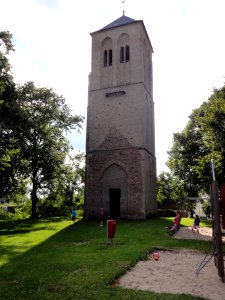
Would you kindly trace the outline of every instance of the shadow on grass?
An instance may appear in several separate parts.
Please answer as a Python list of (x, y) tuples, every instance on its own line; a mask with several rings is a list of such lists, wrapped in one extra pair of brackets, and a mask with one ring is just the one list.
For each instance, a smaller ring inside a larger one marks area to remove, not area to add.
[[(169, 223), (168, 220), (155, 220), (144, 221), (120, 221), (117, 226), (115, 240), (113, 244), (107, 243), (105, 226), (100, 228), (96, 221), (80, 221), (72, 225), (68, 222), (66, 227), (39, 244), (22, 254), (12, 257), (9, 262), (0, 268), (0, 299), (8, 300), (15, 299), (19, 300), (48, 299), (93, 299), (154, 299), (171, 300), (180, 299), (181, 295), (175, 295), (157, 294), (149, 292), (143, 292), (118, 288), (113, 288), (108, 284), (120, 274), (124, 273), (132, 265), (148, 251), (152, 250), (156, 247), (194, 247), (186, 241), (175, 241), (171, 239), (164, 228)], [(46, 220), (34, 222), (33, 220), (32, 230), (37, 226), (47, 229)], [(183, 300), (192, 299), (201, 299), (196, 297), (186, 296), (182, 296)], [(21, 222), (17, 225), (24, 229), (30, 224), (25, 222), (24, 227)], [(8, 254), (14, 250), (11, 245), (8, 249)], [(16, 226), (14, 226), (15, 234), (14, 238), (16, 238)], [(52, 226), (51, 219), (49, 221), (50, 227)], [(195, 245), (201, 247), (196, 241)], [(59, 218), (56, 222), (60, 222)]]
[(5, 231), (6, 230), (13, 230), (17, 231), (18, 229), (18, 227), (21, 230), (33, 229), (31, 228), (41, 225), (39, 224), (57, 223), (61, 221), (65, 220), (65, 217), (56, 217), (54, 218), (50, 218), (33, 220), (29, 219), (12, 221), (0, 221), (0, 233)]

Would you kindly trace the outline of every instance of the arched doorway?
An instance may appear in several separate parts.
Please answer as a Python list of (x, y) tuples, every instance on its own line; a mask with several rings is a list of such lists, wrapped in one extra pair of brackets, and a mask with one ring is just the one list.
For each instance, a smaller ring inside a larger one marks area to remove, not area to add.
[(128, 191), (127, 176), (123, 168), (116, 164), (112, 164), (103, 172), (102, 179), (102, 205), (110, 218), (118, 219), (127, 217), (128, 211), (128, 203), (127, 198)]

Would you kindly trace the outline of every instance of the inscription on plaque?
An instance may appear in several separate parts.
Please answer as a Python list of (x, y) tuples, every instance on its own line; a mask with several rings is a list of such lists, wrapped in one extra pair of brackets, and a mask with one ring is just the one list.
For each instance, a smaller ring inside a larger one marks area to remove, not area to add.
[(106, 93), (106, 97), (113, 97), (125, 95), (127, 93), (124, 91), (115, 91), (117, 92), (112, 92)]

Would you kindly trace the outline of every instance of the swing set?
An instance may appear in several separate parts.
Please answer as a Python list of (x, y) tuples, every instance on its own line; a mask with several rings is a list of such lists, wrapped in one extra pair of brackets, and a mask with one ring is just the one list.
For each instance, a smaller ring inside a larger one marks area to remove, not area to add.
[[(222, 282), (225, 282), (225, 248), (223, 245), (222, 237), (225, 236), (225, 182), (219, 189), (217, 180), (216, 182), (214, 163), (211, 159), (212, 167), (212, 175), (213, 179), (211, 183), (210, 190), (211, 207), (212, 221), (212, 244), (209, 253), (213, 248), (213, 252), (208, 259), (209, 252), (205, 257), (201, 263), (196, 273), (198, 275), (201, 270), (209, 261), (214, 256), (214, 264), (218, 270), (218, 274)], [(182, 205), (181, 212), (184, 210), (187, 200), (197, 201), (202, 199), (195, 197), (186, 197), (186, 198)]]

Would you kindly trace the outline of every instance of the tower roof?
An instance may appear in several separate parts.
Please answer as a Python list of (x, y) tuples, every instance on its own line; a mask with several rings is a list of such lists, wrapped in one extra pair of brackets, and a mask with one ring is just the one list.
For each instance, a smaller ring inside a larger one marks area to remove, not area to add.
[[(144, 31), (145, 31), (151, 46), (152, 47), (149, 37), (143, 22), (142, 20), (136, 20), (128, 17), (123, 14), (121, 17), (115, 20), (109, 24), (99, 30), (98, 30), (94, 32), (90, 33), (91, 36), (99, 32), (118, 27), (125, 25), (131, 24), (134, 23), (141, 23), (143, 27)], [(153, 47), (152, 50), (153, 52)]]
[(136, 22), (136, 20), (128, 17), (124, 15), (122, 15), (122, 16), (111, 23), (107, 25), (101, 29), (100, 30), (110, 29), (116, 27), (128, 24), (135, 22)]

